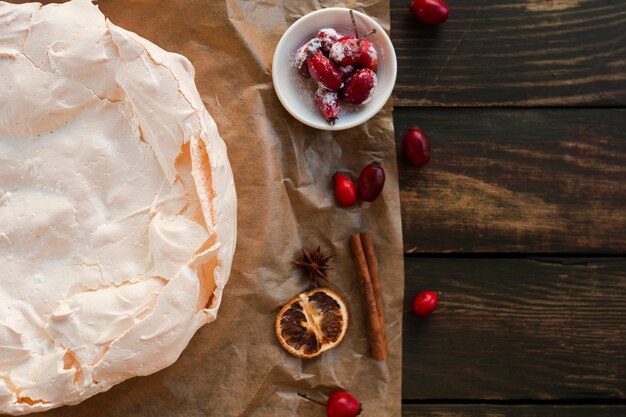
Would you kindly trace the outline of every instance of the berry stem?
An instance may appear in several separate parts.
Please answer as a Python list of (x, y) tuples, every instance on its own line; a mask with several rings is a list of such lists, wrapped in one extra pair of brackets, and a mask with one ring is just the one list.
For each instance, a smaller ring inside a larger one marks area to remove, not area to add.
[(312, 398), (303, 393), (299, 392), (298, 391), (297, 395), (305, 399), (317, 404), (321, 406), (326, 407), (326, 404), (318, 400)]
[(358, 38), (357, 45), (359, 45), (360, 47), (361, 42), (367, 38), (369, 36), (376, 33), (377, 32), (375, 28), (374, 27), (371, 31), (362, 36), (363, 37)]
[(354, 28), (355, 34), (355, 36), (358, 40), (359, 36), (358, 29), (355, 20), (354, 15), (352, 10), (349, 10), (350, 15), (353, 28)]

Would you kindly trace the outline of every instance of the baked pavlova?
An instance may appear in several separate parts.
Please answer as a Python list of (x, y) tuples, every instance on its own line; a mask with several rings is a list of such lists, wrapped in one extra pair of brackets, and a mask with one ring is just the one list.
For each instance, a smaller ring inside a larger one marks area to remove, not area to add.
[(236, 240), (236, 199), (234, 183), (225, 146), (195, 87), (193, 67), (185, 57), (165, 51), (148, 41), (109, 22), (90, 0), (75, 0), (62, 4), (0, 4), (0, 413), (25, 414), (79, 402), (126, 379), (155, 372), (174, 363), (199, 327), (215, 319), (229, 274)]

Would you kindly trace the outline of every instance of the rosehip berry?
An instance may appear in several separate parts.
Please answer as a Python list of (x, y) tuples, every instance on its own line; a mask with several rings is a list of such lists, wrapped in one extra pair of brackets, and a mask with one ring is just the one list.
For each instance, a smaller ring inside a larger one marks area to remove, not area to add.
[(403, 149), (406, 156), (413, 165), (422, 166), (426, 164), (430, 161), (431, 153), (431, 147), (429, 138), (423, 130), (419, 129), (411, 129), (406, 132), (404, 136)]
[(377, 78), (375, 73), (371, 69), (363, 68), (356, 71), (347, 79), (345, 87), (343, 91), (342, 97), (345, 102), (350, 104), (359, 105), (367, 103), (372, 97), (377, 84)]
[(415, 314), (422, 317), (430, 315), (436, 308), (438, 300), (438, 297), (436, 293), (432, 291), (423, 291), (416, 295), (412, 302), (412, 308)]
[(335, 187), (335, 194), (337, 199), (342, 206), (347, 207), (351, 206), (356, 202), (357, 194), (356, 186), (354, 184), (345, 174), (340, 173), (336, 173), (334, 177)]
[(425, 24), (436, 25), (443, 23), (448, 19), (450, 13), (449, 8), (445, 2), (441, 0), (413, 0), (411, 4), (411, 9), (417, 18)]
[(321, 29), (318, 33), (316, 37), (321, 40), (321, 49), (323, 53), (328, 54), (332, 46), (336, 41), (342, 37), (342, 36), (337, 33), (335, 29), (329, 28), (324, 28), (326, 29)]
[(338, 93), (326, 89), (320, 86), (317, 90), (315, 96), (315, 101), (318, 107), (322, 113), (325, 119), (330, 125), (334, 125), (335, 122), (338, 118), (340, 110), (340, 105), (338, 95)]
[(352, 36), (344, 36), (335, 42), (332, 46), (329, 53), (329, 58), (340, 66), (345, 66), (354, 64), (359, 58), (361, 53), (360, 46), (358, 39)]
[(358, 400), (354, 396), (347, 392), (341, 391), (343, 392), (336, 392), (331, 394), (326, 405), (326, 411), (327, 417), (356, 417), (361, 413), (362, 409), (361, 405)]
[(385, 181), (385, 173), (383, 167), (377, 162), (373, 162), (365, 167), (361, 172), (358, 181), (358, 195), (361, 200), (369, 202), (373, 201), (381, 194)]
[(310, 75), (308, 67), (308, 62), (310, 57), (315, 53), (319, 51), (322, 46), (322, 41), (318, 38), (313, 38), (299, 48), (296, 52), (294, 61), (296, 68), (301, 75), (306, 78), (310, 78)]
[(365, 39), (361, 42), (360, 47), (361, 52), (356, 64), (363, 68), (367, 68), (373, 71), (376, 71), (378, 64), (378, 56), (376, 50), (372, 44), (368, 39)]
[(343, 76), (337, 67), (326, 57), (321, 52), (317, 52), (308, 60), (308, 68), (312, 78), (321, 86), (332, 91), (338, 91), (343, 85)]

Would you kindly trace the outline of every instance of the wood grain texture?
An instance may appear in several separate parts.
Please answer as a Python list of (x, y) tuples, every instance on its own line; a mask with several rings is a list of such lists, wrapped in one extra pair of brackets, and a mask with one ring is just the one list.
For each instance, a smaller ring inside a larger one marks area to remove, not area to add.
[(404, 405), (402, 413), (402, 417), (540, 417), (622, 417), (626, 415), (626, 406), (553, 406), (531, 405), (508, 406), (502, 405)]
[(398, 57), (398, 77), (394, 97), (395, 106), (620, 106), (626, 103), (626, 3), (621, 0), (448, 0), (451, 12), (448, 22), (437, 27), (430, 27), (420, 24), (409, 11), (410, 0), (391, 0), (392, 37)]
[[(624, 138), (626, 109), (419, 109), (401, 108), (395, 110), (394, 115), (398, 146), (403, 229), (406, 252), (477, 252), (624, 253), (626, 249), (626, 142)], [(419, 126), (429, 134), (432, 144), (432, 160), (426, 167), (418, 168), (409, 164), (402, 153), (400, 141), (404, 132), (412, 126)]]
[[(485, 399), (514, 399), (525, 400), (626, 398), (626, 271), (626, 258), (498, 259), (463, 259), (406, 257), (406, 298), (403, 334), (404, 347), (403, 384), (403, 398), (417, 400)], [(417, 318), (410, 310), (410, 298), (426, 288), (440, 293), (439, 307), (431, 317)]]

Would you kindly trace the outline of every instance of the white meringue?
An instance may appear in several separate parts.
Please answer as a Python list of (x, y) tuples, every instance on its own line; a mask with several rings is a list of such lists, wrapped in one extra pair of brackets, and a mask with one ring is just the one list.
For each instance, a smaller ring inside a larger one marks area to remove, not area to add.
[(230, 271), (236, 238), (236, 198), (233, 178), (225, 146), (194, 85), (194, 70), (186, 58), (163, 50), (148, 41), (109, 22), (89, 0), (75, 0), (62, 4), (42, 5), (38, 3), (15, 5), (0, 1), (0, 272), (0, 413), (19, 415), (79, 402), (130, 377), (151, 374), (174, 363), (199, 327), (215, 319)]

